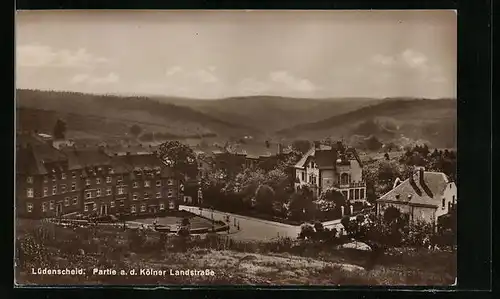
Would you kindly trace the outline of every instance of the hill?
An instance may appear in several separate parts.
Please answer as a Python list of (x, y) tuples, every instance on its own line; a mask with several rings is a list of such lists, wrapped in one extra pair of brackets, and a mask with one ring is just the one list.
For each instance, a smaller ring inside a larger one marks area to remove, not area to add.
[(142, 127), (145, 132), (161, 133), (167, 136), (183, 138), (201, 136), (219, 136), (225, 138), (233, 136), (240, 137), (246, 135), (257, 134), (257, 130), (216, 118), (185, 106), (179, 106), (168, 103), (164, 103), (145, 97), (129, 97), (87, 94), (72, 92), (38, 91), (30, 90), (17, 90), (16, 98), (18, 114), (17, 121), (18, 128), (27, 130), (34, 129), (50, 132), (57, 117), (67, 121), (69, 131), (75, 131), (84, 132), (91, 135), (122, 136), (128, 133), (131, 125), (136, 124)]
[(234, 97), (215, 100), (197, 100), (176, 98), (160, 97), (155, 97), (156, 100), (177, 105), (189, 107), (222, 120), (255, 128), (270, 135), (276, 131), (291, 127), (299, 124), (313, 120), (319, 120), (355, 110), (368, 105), (379, 102), (380, 100), (369, 98), (348, 98), (314, 99), (294, 98), (274, 96), (249, 96), (247, 97)]
[(435, 146), (444, 147), (456, 147), (456, 101), (449, 99), (430, 100), (424, 99), (391, 99), (321, 120), (302, 124), (278, 131), (277, 134), (289, 138), (321, 138), (328, 137), (339, 138), (343, 136), (347, 137), (353, 135), (368, 136), (372, 135), (384, 140), (396, 140), (402, 138), (409, 138), (415, 140), (422, 140)]

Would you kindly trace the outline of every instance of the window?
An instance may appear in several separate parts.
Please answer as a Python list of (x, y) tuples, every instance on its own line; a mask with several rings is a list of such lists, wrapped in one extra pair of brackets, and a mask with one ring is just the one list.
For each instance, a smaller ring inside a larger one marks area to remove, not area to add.
[(118, 176), (117, 179), (118, 184), (119, 183), (123, 181), (123, 176)]
[(67, 185), (63, 184), (61, 186), (61, 192), (64, 193), (66, 192), (66, 186)]
[(52, 181), (55, 182), (56, 181), (56, 177), (54, 174), (52, 177)]
[(305, 172), (303, 172), (302, 171), (301, 176), (302, 181), (305, 181)]
[(52, 189), (52, 195), (55, 195), (57, 192), (57, 186), (54, 185)]
[(115, 202), (113, 201), (110, 202), (110, 207), (113, 208), (115, 207)]
[(89, 190), (87, 193), (86, 191), (86, 198), (88, 199), (92, 198), (92, 194)]
[(75, 179), (76, 177), (76, 173), (74, 172), (72, 172), (72, 178)]
[(85, 205), (84, 207), (84, 211), (87, 212), (89, 211), (89, 205)]
[(173, 191), (174, 190), (170, 189), (168, 191), (168, 197), (172, 197), (173, 195)]
[(100, 178), (96, 178), (96, 184), (100, 184), (101, 183), (101, 179)]
[(144, 199), (147, 200), (149, 199), (149, 195), (146, 191), (144, 194)]
[(150, 181), (148, 180), (144, 182), (144, 187), (150, 187)]
[(65, 206), (69, 206), (70, 205), (70, 201), (69, 197), (66, 197), (64, 200), (64, 204)]
[(43, 202), (42, 205), (42, 212), (46, 212), (47, 210), (47, 202)]
[(111, 183), (112, 182), (112, 178), (109, 176), (107, 177), (106, 178), (106, 183)]
[(31, 184), (32, 182), (33, 184), (33, 177), (32, 176), (28, 176), (27, 179), (27, 183)]
[(174, 180), (170, 179), (167, 181), (168, 185), (173, 185), (173, 181)]
[(173, 201), (170, 201), (169, 204), (169, 209), (174, 209), (175, 207), (175, 205)]
[(101, 190), (99, 187), (96, 191), (96, 196), (99, 197), (101, 196)]
[(33, 211), (33, 204), (31, 203), (27, 203), (27, 212), (30, 213)]
[(73, 197), (73, 205), (77, 205), (78, 203), (78, 197)]
[(71, 187), (71, 191), (75, 191), (76, 189), (76, 182), (72, 182)]
[(48, 187), (44, 187), (43, 191), (43, 195), (44, 197), (48, 196)]
[(114, 169), (112, 168), (110, 168), (109, 171), (110, 174), (114, 174)]
[(131, 205), (131, 213), (136, 213), (136, 209), (135, 205)]
[(165, 207), (164, 203), (160, 203), (160, 210), (164, 210), (165, 208)]
[(156, 182), (156, 186), (159, 187), (161, 186), (161, 180), (157, 180)]
[(442, 209), (445, 209), (445, 198), (442, 198)]
[(49, 209), (52, 210), (54, 209), (54, 201), (53, 200), (49, 202)]
[(456, 202), (456, 197), (454, 194), (452, 197), (452, 203), (455, 204)]
[(133, 200), (137, 200), (138, 198), (138, 196), (135, 192), (133, 195)]
[(360, 199), (365, 199), (365, 189), (361, 189), (360, 192)]
[(66, 179), (66, 173), (61, 173), (61, 179), (64, 180)]
[(32, 198), (34, 197), (34, 193), (33, 188), (27, 188), (27, 196), (28, 198)]
[(118, 189), (118, 193), (119, 195), (124, 194), (124, 188), (123, 187), (119, 187)]
[(138, 188), (138, 183), (136, 182), (133, 183), (133, 188)]
[(359, 189), (355, 189), (355, 197), (356, 201), (358, 199), (360, 199), (360, 190)]
[(93, 211), (96, 211), (97, 209), (97, 204), (95, 203), (93, 203)]
[(146, 210), (146, 205), (144, 204), (142, 204), (140, 210), (141, 212), (145, 212)]
[(89, 186), (91, 184), (91, 180), (90, 179), (86, 179), (86, 186)]
[(49, 182), (48, 181), (48, 177), (46, 176), (44, 176), (43, 181), (45, 183)]
[(157, 192), (156, 194), (156, 198), (161, 198), (161, 192)]
[(341, 185), (345, 185), (349, 184), (349, 175), (346, 173), (342, 173), (340, 177), (340, 183)]
[(108, 187), (106, 191), (107, 195), (112, 195), (112, 188), (110, 187)]

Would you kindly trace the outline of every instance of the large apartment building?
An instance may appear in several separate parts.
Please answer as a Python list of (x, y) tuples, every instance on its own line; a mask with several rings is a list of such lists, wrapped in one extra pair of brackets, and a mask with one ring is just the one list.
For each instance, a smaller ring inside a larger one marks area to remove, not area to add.
[(171, 169), (162, 163), (154, 153), (140, 153), (121, 155), (108, 155), (103, 148), (77, 148), (73, 146), (56, 149), (52, 145), (33, 134), (22, 134), (17, 136), (16, 178), (16, 207), (18, 215), (36, 218), (50, 217), (72, 213), (105, 215), (123, 213), (139, 214), (177, 208), (179, 198), (183, 198), (180, 192), (180, 181), (175, 176)]
[(351, 202), (362, 201), (366, 200), (366, 183), (363, 176), (361, 160), (354, 148), (347, 148), (340, 142), (333, 145), (325, 145), (315, 142), (314, 146), (306, 153), (304, 154), (294, 167), (295, 173), (295, 187), (296, 189), (302, 186), (307, 185), (312, 188), (317, 197), (324, 191), (330, 188), (338, 189), (343, 194), (345, 198)]

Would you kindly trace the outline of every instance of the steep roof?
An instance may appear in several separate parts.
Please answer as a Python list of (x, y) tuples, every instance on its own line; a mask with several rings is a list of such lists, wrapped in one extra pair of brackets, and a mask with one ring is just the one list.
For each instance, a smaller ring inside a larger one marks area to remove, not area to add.
[(295, 164), (294, 168), (304, 168), (308, 160), (308, 158), (314, 156), (315, 150), (315, 149), (313, 146), (309, 151), (304, 154), (299, 161)]
[(16, 169), (19, 173), (42, 174), (47, 174), (49, 170), (45, 167), (47, 163), (58, 163), (65, 162), (67, 159), (63, 153), (53, 147), (49, 144), (33, 134), (19, 134), (16, 138), (17, 151), (16, 152)]
[[(418, 171), (412, 175), (413, 183), (410, 178), (407, 179), (390, 191), (382, 196), (376, 201), (385, 202), (405, 202), (410, 204), (431, 206), (433, 207), (437, 207), (441, 204), (441, 200), (445, 190), (449, 182), (445, 174), (440, 172), (423, 172), (424, 183), (427, 187), (421, 185), (419, 178), (419, 173)], [(399, 196), (399, 198), (395, 197)]]

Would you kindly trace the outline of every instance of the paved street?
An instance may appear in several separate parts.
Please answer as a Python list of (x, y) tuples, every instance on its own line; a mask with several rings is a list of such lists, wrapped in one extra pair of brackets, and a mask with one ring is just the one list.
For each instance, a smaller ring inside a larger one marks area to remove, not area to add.
[[(279, 237), (287, 237), (296, 238), (300, 231), (300, 226), (296, 226), (258, 219), (250, 217), (216, 211), (214, 210), (212, 219), (217, 220), (225, 221), (225, 216), (230, 215), (230, 225), (233, 226), (235, 218), (237, 223), (239, 222), (241, 230), (238, 232), (230, 235), (235, 239), (248, 240), (268, 240)], [(186, 206), (181, 205), (178, 209), (184, 210), (206, 217), (211, 218), (212, 214), (211, 210), (204, 209), (201, 212), (198, 207)]]

